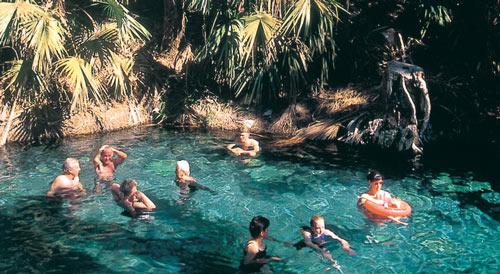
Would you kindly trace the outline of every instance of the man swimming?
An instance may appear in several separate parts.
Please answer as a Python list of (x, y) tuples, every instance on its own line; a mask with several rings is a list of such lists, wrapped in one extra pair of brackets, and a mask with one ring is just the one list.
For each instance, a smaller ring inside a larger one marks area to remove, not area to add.
[[(115, 172), (117, 167), (127, 158), (127, 154), (108, 145), (103, 145), (95, 156), (93, 162), (95, 167), (96, 175), (96, 180), (95, 191), (100, 192), (103, 183), (107, 187), (109, 187), (115, 178)], [(113, 157), (116, 155), (118, 157)]]
[(77, 198), (82, 195), (85, 191), (79, 179), (80, 166), (78, 160), (74, 158), (67, 158), (63, 164), (63, 170), (62, 174), (56, 177), (52, 183), (50, 188), (47, 193), (47, 197), (75, 198)]
[(259, 143), (259, 142), (254, 139), (250, 139), (250, 133), (246, 132), (241, 132), (237, 138), (236, 139), (235, 143), (227, 145), (226, 148), (232, 155), (239, 156), (244, 156), (255, 157), (260, 150)]

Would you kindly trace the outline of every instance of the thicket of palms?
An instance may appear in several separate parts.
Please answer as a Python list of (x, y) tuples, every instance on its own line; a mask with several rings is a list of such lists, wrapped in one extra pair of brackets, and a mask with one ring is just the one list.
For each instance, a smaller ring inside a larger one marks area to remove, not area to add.
[(17, 108), (32, 110), (43, 108), (54, 108), (63, 114), (69, 114), (85, 109), (91, 103), (97, 103), (110, 97), (127, 100), (133, 99), (133, 95), (137, 81), (133, 70), (136, 50), (150, 37), (149, 33), (132, 15), (123, 4), (115, 0), (73, 1), (55, 1), (56, 5), (52, 5), (52, 1), (19, 1), (12, 2), (0, 2), (0, 43), (2, 50), (0, 88), (1, 112), (9, 113), (7, 123), (0, 139), (0, 145), (5, 143)]
[(328, 80), (329, 70), (333, 68), (335, 56), (334, 28), (339, 18), (339, 13), (344, 12), (340, 4), (334, 0), (262, 1), (213, 1), (191, 0), (187, 6), (189, 10), (203, 13), (208, 28), (208, 36), (204, 46), (198, 55), (199, 61), (212, 68), (213, 76), (218, 83), (231, 89), (234, 95), (243, 99), (243, 103), (267, 106), (281, 102), (294, 102), (299, 94), (321, 86)]

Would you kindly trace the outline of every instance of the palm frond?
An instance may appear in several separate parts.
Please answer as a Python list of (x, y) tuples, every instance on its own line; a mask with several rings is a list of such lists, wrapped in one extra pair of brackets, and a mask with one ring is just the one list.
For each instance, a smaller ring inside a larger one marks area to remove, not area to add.
[(37, 5), (29, 3), (28, 1), (19, 1), (12, 3), (8, 3), (4, 2), (0, 3), (0, 43), (2, 44), (11, 43), (15, 45), (19, 45), (23, 46), (20, 40), (21, 34), (24, 27), (27, 23), (31, 21), (36, 20), (42, 16), (44, 12), (42, 8)]
[(85, 59), (89, 59), (98, 56), (102, 63), (107, 59), (111, 58), (111, 53), (115, 51), (119, 42), (119, 38), (118, 31), (114, 24), (109, 23), (100, 25), (87, 37), (80, 43), (79, 47), (79, 51), (82, 56), (85, 56)]
[(33, 69), (40, 71), (47, 71), (52, 62), (56, 59), (62, 58), (65, 52), (63, 35), (67, 32), (66, 31), (60, 22), (47, 11), (38, 18), (25, 24), (27, 36), (27, 41), (34, 54), (33, 59)]
[(48, 90), (47, 85), (43, 77), (39, 74), (32, 70), (32, 62), (24, 60), (17, 60), (5, 63), (11, 67), (4, 72), (0, 78), (0, 82), (1, 86), (0, 91), (4, 91), (1, 97), (7, 97), (11, 99), (11, 101), (16, 101), (23, 105), (45, 98)]
[(121, 56), (115, 53), (111, 53), (111, 65), (113, 73), (108, 76), (108, 84), (114, 88), (116, 98), (125, 98), (131, 95), (132, 88), (131, 84), (132, 70), (134, 63), (134, 59)]
[(270, 14), (263, 11), (259, 11), (252, 15), (246, 16), (243, 19), (245, 24), (242, 30), (242, 47), (241, 45), (242, 61), (243, 65), (247, 64), (248, 61), (251, 57), (253, 66), (256, 58), (264, 58), (265, 61), (270, 62), (275, 56), (274, 46), (272, 43), (281, 22), (278, 18), (275, 18)]
[(234, 19), (227, 23), (215, 26), (209, 36), (206, 45), (200, 52), (197, 57), (200, 60), (208, 60), (215, 65), (215, 70), (216, 78), (219, 83), (225, 82), (231, 85), (236, 77), (236, 73), (238, 69), (240, 56), (239, 53), (239, 48), (241, 39), (240, 34), (243, 27), (243, 22), (239, 19)]
[(83, 59), (77, 56), (72, 57), (66, 58), (59, 60), (56, 64), (56, 69), (59, 73), (60, 77), (64, 77), (63, 79), (70, 90), (69, 94), (71, 99), (71, 111), (80, 110), (86, 107), (92, 98), (99, 103), (105, 95), (102, 91), (100, 84), (92, 75), (91, 65)]
[(141, 24), (136, 20), (134, 19), (128, 9), (116, 0), (96, 0), (95, 2), (103, 8), (107, 15), (111, 18), (112, 22), (116, 23), (120, 36), (123, 42), (127, 42), (133, 40), (137, 40), (141, 42), (144, 42), (149, 39), (151, 35), (147, 29)]

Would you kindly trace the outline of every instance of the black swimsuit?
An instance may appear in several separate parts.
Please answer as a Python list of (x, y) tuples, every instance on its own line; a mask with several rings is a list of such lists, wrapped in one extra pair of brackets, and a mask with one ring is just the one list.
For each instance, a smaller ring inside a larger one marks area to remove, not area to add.
[[(259, 263), (255, 262), (247, 264), (244, 264), (244, 258), (241, 262), (240, 266), (240, 270), (241, 270), (244, 272), (258, 272), (260, 269), (264, 264), (265, 263)], [(268, 257), (267, 254), (267, 245), (264, 250), (259, 250), (253, 259), (254, 260)], [(245, 248), (244, 253), (244, 257), (245, 257), (247, 253)]]

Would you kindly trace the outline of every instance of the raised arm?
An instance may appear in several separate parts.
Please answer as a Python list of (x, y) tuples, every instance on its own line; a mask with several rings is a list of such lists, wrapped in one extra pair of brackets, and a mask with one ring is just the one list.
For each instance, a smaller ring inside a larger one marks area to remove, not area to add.
[(128, 156), (127, 154), (122, 151), (119, 150), (112, 147), (111, 148), (113, 152), (113, 153), (117, 155), (117, 158), (114, 158), (113, 161), (115, 165), (116, 166), (122, 163)]
[(152, 210), (156, 208), (156, 206), (144, 193), (140, 192), (137, 192), (139, 201), (133, 203), (133, 207), (136, 209), (141, 209)]
[(107, 146), (108, 145), (103, 145), (97, 152), (95, 156), (94, 157), (93, 162), (94, 166), (96, 169), (102, 167), (103, 163), (102, 165), (101, 156), (100, 158), (101, 153)]

